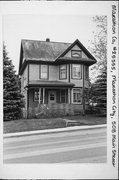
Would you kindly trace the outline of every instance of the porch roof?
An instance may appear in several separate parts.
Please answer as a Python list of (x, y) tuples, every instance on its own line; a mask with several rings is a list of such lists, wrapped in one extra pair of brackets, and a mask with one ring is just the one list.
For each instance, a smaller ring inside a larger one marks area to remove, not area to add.
[(56, 81), (52, 81), (46, 80), (44, 81), (38, 80), (34, 81), (30, 81), (28, 85), (28, 87), (73, 87), (75, 84), (68, 82)]

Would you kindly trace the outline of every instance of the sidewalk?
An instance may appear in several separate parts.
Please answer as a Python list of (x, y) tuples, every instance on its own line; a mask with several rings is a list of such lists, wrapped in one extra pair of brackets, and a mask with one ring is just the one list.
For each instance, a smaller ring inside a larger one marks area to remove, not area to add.
[(81, 127), (77, 126), (73, 127), (60, 128), (54, 129), (40, 130), (30, 131), (24, 132), (10, 133), (4, 134), (3, 137), (6, 138), (16, 137), (27, 136), (41, 134), (46, 134), (55, 133), (59, 133), (73, 131), (81, 130), (90, 129), (102, 128), (106, 128), (108, 126), (105, 124), (101, 125), (97, 125), (89, 126), (79, 126)]

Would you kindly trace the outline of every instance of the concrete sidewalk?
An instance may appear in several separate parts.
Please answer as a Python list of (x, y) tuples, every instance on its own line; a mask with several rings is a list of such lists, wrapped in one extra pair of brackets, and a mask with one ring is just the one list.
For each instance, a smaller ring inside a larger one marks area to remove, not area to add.
[(56, 133), (66, 132), (73, 131), (88, 129), (99, 128), (103, 128), (107, 127), (107, 124), (101, 124), (103, 125), (98, 125), (84, 126), (79, 126), (81, 127), (77, 126), (73, 127), (60, 128), (52, 129), (38, 130), (32, 131), (22, 132), (12, 133), (8, 133), (3, 135), (4, 138), (15, 137), (27, 136), (39, 134), (43, 134)]

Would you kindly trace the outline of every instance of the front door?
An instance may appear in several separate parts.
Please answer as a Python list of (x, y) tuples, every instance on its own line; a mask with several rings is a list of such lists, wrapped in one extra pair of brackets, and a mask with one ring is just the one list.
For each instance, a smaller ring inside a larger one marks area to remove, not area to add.
[(50, 90), (49, 93), (49, 103), (51, 104), (52, 103), (56, 103), (56, 91)]

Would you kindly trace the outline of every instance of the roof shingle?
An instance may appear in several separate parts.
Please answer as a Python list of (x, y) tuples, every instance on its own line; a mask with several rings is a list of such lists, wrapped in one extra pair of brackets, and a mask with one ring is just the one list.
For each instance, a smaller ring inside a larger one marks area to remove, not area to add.
[(51, 61), (55, 61), (55, 59), (71, 45), (71, 43), (55, 42), (38, 41), (34, 40), (22, 40), (21, 43), (22, 43), (23, 51), (23, 55), (26, 60), (34, 60)]

